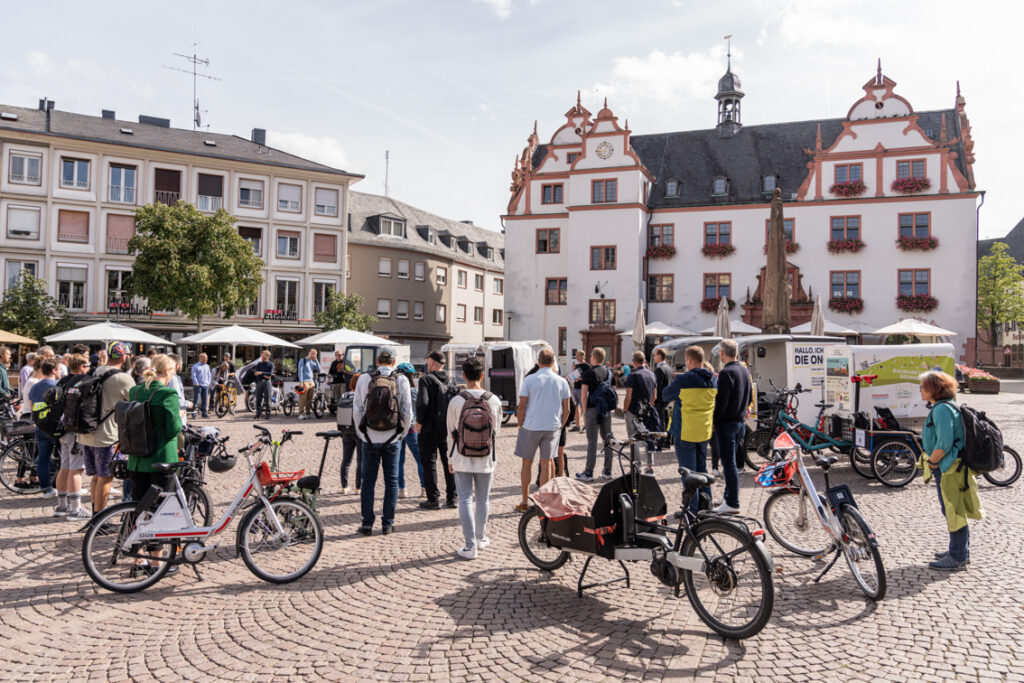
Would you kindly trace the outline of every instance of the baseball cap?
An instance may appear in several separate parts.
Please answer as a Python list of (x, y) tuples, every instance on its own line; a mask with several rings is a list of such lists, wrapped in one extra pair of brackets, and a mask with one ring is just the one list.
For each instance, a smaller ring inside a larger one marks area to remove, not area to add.
[(394, 360), (394, 356), (391, 350), (383, 349), (378, 352), (377, 359), (377, 363), (389, 363)]
[(108, 348), (107, 353), (110, 358), (124, 358), (131, 355), (131, 350), (129, 345), (123, 342), (112, 342)]
[(438, 351), (435, 350), (430, 352), (427, 356), (427, 358), (436, 362), (440, 364), (446, 364), (446, 359), (444, 355)]

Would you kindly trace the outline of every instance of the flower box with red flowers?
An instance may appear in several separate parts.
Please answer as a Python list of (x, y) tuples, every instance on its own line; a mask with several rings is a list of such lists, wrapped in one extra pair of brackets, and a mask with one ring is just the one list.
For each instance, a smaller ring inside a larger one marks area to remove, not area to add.
[(904, 194), (920, 193), (928, 190), (931, 186), (929, 178), (921, 178), (909, 177), (907, 178), (900, 178), (893, 181), (891, 185), (891, 191)]
[[(721, 299), (719, 298), (706, 298), (701, 301), (701, 310), (706, 313), (713, 313), (717, 312)], [(735, 301), (731, 299), (727, 299), (728, 308), (731, 312), (735, 307)]]
[(662, 245), (660, 246), (651, 246), (647, 248), (646, 255), (647, 257), (653, 259), (665, 259), (673, 257), (676, 253), (674, 246), (668, 245)]
[(939, 242), (937, 238), (933, 237), (918, 237), (902, 236), (896, 240), (897, 247), (903, 251), (929, 251), (937, 248)]
[(939, 303), (937, 299), (929, 295), (901, 295), (896, 298), (896, 304), (899, 309), (906, 312), (929, 312), (935, 309)]
[(859, 196), (867, 190), (865, 183), (860, 179), (855, 181), (847, 181), (834, 183), (829, 189), (829, 192), (840, 197), (854, 197)]
[(862, 312), (864, 307), (863, 299), (859, 297), (831, 297), (828, 304), (829, 309), (837, 312), (848, 313), (852, 314)]
[(827, 242), (827, 248), (830, 253), (840, 253), (844, 252), (855, 253), (866, 247), (865, 243), (859, 239), (842, 239), (840, 240), (831, 240)]
[[(788, 255), (794, 254), (800, 250), (800, 244), (795, 242), (789, 241), (785, 241), (785, 253)], [(763, 253), (767, 255), (767, 243), (763, 248)]]
[(719, 258), (728, 256), (735, 252), (735, 247), (731, 244), (725, 243), (727, 244), (705, 244), (702, 249), (702, 253), (705, 257), (712, 258)]

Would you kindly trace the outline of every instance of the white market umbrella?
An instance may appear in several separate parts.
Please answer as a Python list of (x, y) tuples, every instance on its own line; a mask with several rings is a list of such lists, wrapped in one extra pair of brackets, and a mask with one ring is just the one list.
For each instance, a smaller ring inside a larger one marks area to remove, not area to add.
[(236, 349), (238, 345), (271, 347), (278, 346), (288, 348), (299, 348), (297, 345), (269, 334), (235, 324), (184, 337), (176, 342), (179, 344), (232, 345), (232, 358), (236, 357)]
[(816, 334), (812, 332), (811, 322), (804, 323), (791, 328), (791, 334), (802, 334), (818, 336), (830, 335), (841, 336), (851, 336), (861, 334), (856, 330), (845, 327), (826, 318), (823, 318), (823, 332)]
[(932, 338), (955, 336), (956, 332), (944, 329), (913, 318), (906, 318), (898, 322), (869, 333), (882, 336), (901, 335)]
[(722, 296), (718, 306), (713, 334), (724, 339), (731, 338), (730, 327), (728, 301), (726, 297)]
[(642, 349), (646, 338), (646, 326), (643, 301), (638, 299), (638, 304), (634, 326), (632, 334), (632, 340), (636, 348)]
[(816, 336), (821, 336), (824, 334), (825, 326), (825, 322), (820, 293), (816, 297), (811, 319), (809, 323), (810, 327), (810, 334)]
[(352, 330), (345, 328), (342, 328), (310, 336), (299, 340), (295, 343), (300, 346), (309, 346), (356, 345), (372, 345), (376, 346), (389, 345), (398, 345), (398, 342), (366, 333)]
[(138, 343), (168, 345), (173, 345), (170, 341), (134, 328), (114, 322), (106, 321), (47, 336), (45, 340), (50, 343), (78, 343), (101, 342), (108, 344), (113, 342)]
[[(761, 333), (761, 329), (748, 324), (740, 320), (729, 321), (729, 329), (732, 336), (741, 335), (752, 335)], [(701, 335), (712, 335), (717, 337), (721, 335), (715, 334), (715, 327), (714, 326), (703, 329), (698, 333)]]
[[(646, 337), (669, 337), (692, 336), (695, 334), (683, 328), (675, 327), (659, 321), (655, 321), (647, 324), (644, 329)], [(634, 334), (632, 331), (619, 333), (621, 337), (630, 337)]]

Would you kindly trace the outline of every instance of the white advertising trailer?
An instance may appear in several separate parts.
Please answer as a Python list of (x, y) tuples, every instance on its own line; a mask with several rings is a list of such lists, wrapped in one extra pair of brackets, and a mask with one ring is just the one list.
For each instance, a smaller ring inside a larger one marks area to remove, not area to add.
[(477, 344), (445, 344), (441, 350), (447, 357), (447, 369), (454, 382), (461, 385), (465, 383), (461, 368), (464, 361), (471, 356), (477, 356), (482, 359), (484, 366), (484, 387), (501, 399), (506, 422), (516, 410), (518, 391), (526, 374), (536, 363), (537, 355), (541, 349), (550, 345), (542, 339), (529, 341), (505, 341), (485, 342)]

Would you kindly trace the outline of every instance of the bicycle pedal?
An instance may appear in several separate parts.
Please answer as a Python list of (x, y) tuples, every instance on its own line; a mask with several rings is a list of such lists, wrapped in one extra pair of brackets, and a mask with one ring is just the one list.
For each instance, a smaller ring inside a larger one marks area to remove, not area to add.
[(833, 553), (834, 553), (836, 548), (833, 544), (820, 553), (813, 555), (811, 559), (816, 562), (823, 561), (827, 557)]

